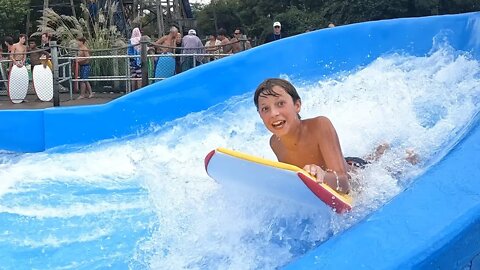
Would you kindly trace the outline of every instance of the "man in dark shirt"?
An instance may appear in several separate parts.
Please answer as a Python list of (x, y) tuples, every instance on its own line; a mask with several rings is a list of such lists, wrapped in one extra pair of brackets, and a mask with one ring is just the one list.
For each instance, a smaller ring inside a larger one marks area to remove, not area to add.
[(281, 39), (282, 38), (281, 29), (281, 23), (277, 21), (273, 23), (273, 33), (271, 33), (267, 35), (264, 43), (266, 43)]
[(46, 33), (42, 33), (41, 38), (41, 44), (40, 48), (47, 52), (49, 55), (50, 53), (50, 49), (49, 45), (51, 38), (50, 34), (45, 32)]

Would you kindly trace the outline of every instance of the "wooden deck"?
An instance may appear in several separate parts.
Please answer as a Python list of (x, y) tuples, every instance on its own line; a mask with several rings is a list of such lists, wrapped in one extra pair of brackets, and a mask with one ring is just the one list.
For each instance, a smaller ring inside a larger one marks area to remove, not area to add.
[[(73, 100), (70, 99), (70, 93), (60, 93), (60, 107), (69, 106), (77, 106), (99, 104), (103, 104), (124, 95), (124, 93), (106, 92), (102, 92), (100, 93), (94, 93), (94, 97), (88, 99), (86, 98), (78, 100), (76, 98), (80, 95), (76, 94), (73, 94)], [(12, 103), (8, 96), (4, 95), (0, 95), (0, 110), (32, 109), (41, 109), (53, 107), (53, 101), (47, 102), (41, 102), (35, 94), (28, 94), (26, 99), (24, 102), (17, 104)]]

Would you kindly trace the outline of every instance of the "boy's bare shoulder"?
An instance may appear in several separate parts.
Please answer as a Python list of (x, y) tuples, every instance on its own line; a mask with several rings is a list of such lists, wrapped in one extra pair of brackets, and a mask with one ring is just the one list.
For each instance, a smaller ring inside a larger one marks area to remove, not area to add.
[(307, 123), (307, 124), (316, 126), (317, 125), (331, 124), (331, 121), (325, 116), (318, 116), (316, 117), (303, 120)]
[(271, 148), (277, 157), (278, 157), (278, 151), (280, 147), (280, 140), (274, 135), (273, 134), (270, 138), (270, 142), (269, 140), (270, 146)]

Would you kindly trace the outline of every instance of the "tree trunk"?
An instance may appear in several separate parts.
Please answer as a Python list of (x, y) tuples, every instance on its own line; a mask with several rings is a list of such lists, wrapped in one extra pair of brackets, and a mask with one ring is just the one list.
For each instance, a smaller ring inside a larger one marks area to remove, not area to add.
[(72, 8), (72, 13), (73, 17), (77, 18), (78, 19), (76, 15), (74, 0), (70, 0), (71, 10)]
[(45, 15), (45, 8), (46, 10), (49, 6), (49, 0), (44, 0), (43, 7), (43, 15)]

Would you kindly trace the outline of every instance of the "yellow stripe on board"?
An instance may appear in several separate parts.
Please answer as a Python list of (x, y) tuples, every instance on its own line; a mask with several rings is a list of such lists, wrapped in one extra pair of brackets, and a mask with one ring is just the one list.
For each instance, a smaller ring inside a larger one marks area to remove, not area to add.
[[(300, 172), (315, 181), (314, 177), (304, 170), (294, 165), (286, 163), (275, 161), (270, 160), (255, 156), (239, 152), (225, 148), (220, 147), (215, 150), (217, 151), (234, 157), (259, 164), (282, 169), (298, 173)], [(349, 195), (339, 193), (326, 184), (322, 183), (321, 186), (328, 190), (330, 193), (338, 195), (337, 198), (351, 205), (353, 201)]]

